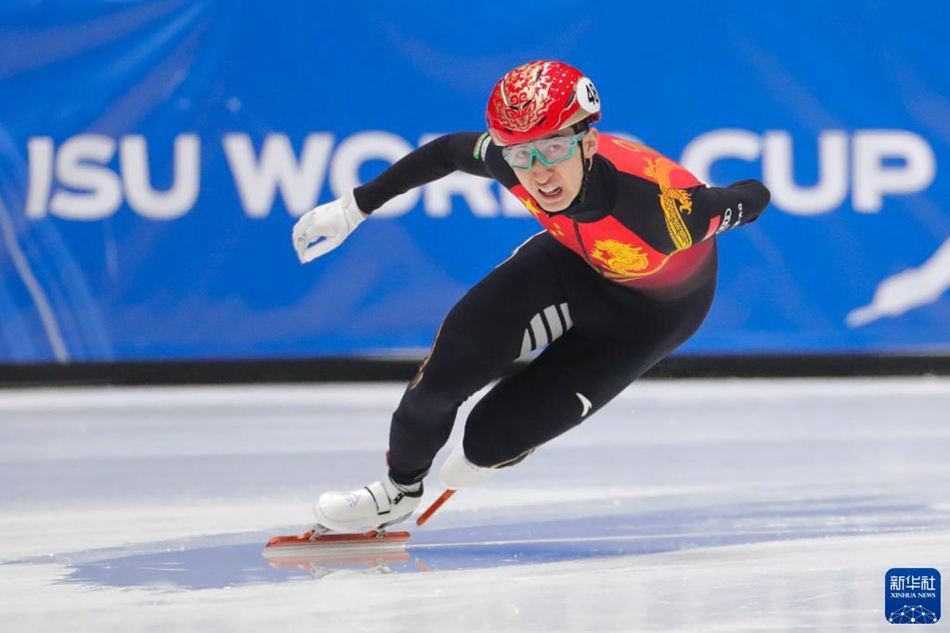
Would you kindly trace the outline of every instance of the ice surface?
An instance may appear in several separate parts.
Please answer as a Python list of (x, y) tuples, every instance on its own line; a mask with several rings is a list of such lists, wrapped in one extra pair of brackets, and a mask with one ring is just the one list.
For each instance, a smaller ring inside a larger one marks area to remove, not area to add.
[[(303, 558), (272, 567), (260, 552), (272, 535), (307, 529), (311, 504), (323, 489), (360, 486), (382, 474), (389, 419), (403, 389), (399, 385), (37, 390), (0, 391), (0, 608), (4, 631), (427, 631), (792, 631), (891, 630), (884, 613), (884, 574), (892, 567), (933, 567), (950, 573), (950, 379), (924, 379), (640, 382), (580, 427), (478, 488), (460, 492), (412, 537), (407, 551), (348, 560)], [(426, 502), (441, 493), (433, 476)]]

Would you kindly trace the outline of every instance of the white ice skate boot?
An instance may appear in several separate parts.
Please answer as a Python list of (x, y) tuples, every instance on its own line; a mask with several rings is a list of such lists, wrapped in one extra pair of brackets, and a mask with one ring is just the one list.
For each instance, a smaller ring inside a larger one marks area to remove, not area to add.
[(360, 489), (346, 492), (326, 492), (321, 495), (314, 507), (314, 515), (318, 524), (332, 531), (344, 533), (355, 533), (376, 530), (406, 520), (415, 510), (421, 502), (423, 491), (421, 482), (410, 486), (401, 486), (395, 483), (387, 476), (381, 481), (374, 482)]
[(487, 467), (480, 467), (470, 462), (465, 456), (463, 447), (460, 443), (450, 454), (442, 466), (440, 473), (440, 480), (444, 487), (451, 490), (455, 490), (483, 483), (494, 474), (495, 469)]

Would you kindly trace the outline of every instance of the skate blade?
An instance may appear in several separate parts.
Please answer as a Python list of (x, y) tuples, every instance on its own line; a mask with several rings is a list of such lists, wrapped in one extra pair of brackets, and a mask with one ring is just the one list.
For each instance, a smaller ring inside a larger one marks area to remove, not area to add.
[(267, 559), (285, 556), (299, 556), (302, 552), (327, 553), (335, 552), (368, 553), (385, 552), (404, 549), (405, 543), (410, 537), (410, 532), (380, 532), (374, 531), (358, 534), (327, 533), (316, 536), (314, 529), (304, 533), (292, 536), (277, 536), (271, 539), (264, 548), (263, 554)]

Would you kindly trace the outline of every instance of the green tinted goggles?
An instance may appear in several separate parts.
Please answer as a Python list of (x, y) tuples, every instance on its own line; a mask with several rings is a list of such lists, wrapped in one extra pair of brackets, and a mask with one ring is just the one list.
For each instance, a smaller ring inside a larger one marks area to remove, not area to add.
[(581, 132), (572, 136), (557, 136), (526, 143), (503, 147), (502, 154), (507, 163), (514, 169), (527, 170), (531, 168), (535, 157), (545, 166), (552, 167), (574, 155), (578, 143), (583, 136), (585, 132)]

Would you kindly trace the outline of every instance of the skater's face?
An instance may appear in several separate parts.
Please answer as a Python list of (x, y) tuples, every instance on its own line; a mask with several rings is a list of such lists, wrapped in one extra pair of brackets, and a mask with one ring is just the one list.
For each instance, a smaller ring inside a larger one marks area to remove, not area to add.
[[(540, 159), (541, 154), (529, 157), (530, 167), (526, 169), (513, 169), (519, 181), (544, 210), (553, 213), (567, 209), (579, 193), (582, 185), (585, 166), (579, 151), (572, 147), (570, 156), (550, 166)], [(582, 144), (584, 157), (589, 160), (597, 151), (597, 131), (592, 127), (576, 142)], [(568, 129), (546, 138), (564, 138), (567, 143), (575, 135), (572, 130)]]

